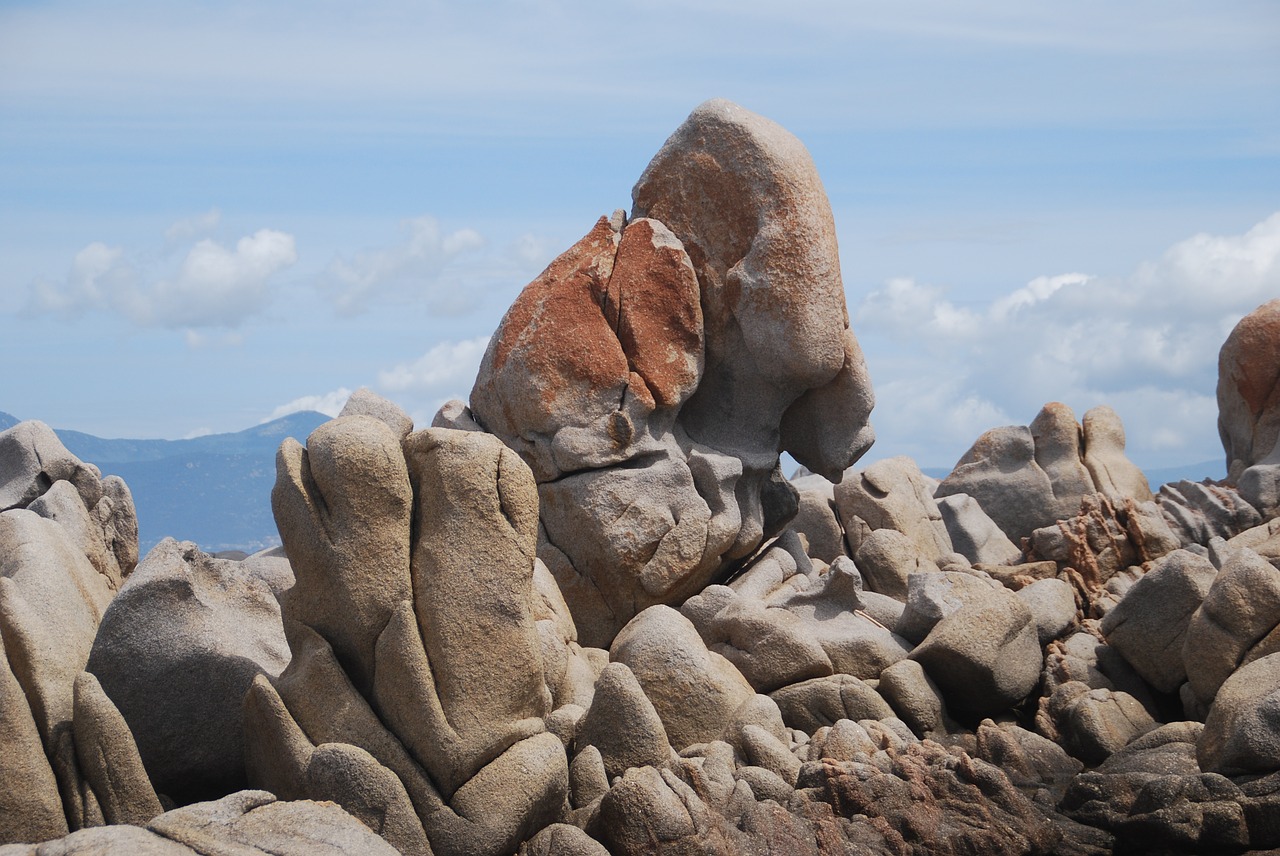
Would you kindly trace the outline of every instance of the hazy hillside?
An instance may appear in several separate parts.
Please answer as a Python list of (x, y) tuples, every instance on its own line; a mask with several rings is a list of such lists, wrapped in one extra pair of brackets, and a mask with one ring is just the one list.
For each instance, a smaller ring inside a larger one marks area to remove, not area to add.
[[(131, 488), (138, 513), (140, 548), (143, 555), (165, 536), (194, 541), (207, 551), (241, 549), (248, 552), (280, 543), (270, 508), (270, 494), (275, 476), (275, 455), (281, 441), (290, 435), (301, 441), (329, 417), (316, 412), (300, 412), (238, 432), (181, 440), (102, 439), (82, 432), (54, 429), (71, 453), (98, 466), (104, 474), (120, 475)], [(9, 414), (0, 412), (0, 431), (19, 421)]]

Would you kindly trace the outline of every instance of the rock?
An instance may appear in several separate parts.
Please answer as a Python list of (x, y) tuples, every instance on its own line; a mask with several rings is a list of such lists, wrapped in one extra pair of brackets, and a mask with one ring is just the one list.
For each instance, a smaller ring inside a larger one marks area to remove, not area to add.
[[(492, 338), (470, 398), (474, 417), (524, 456), (539, 483), (545, 550), (539, 550), (566, 595), (585, 643), (604, 647), (630, 618), (650, 605), (682, 603), (782, 529), (798, 510), (797, 495), (778, 470), (779, 450), (835, 480), (872, 442), (866, 420), (873, 403), (863, 361), (848, 325), (829, 207), (810, 159), (799, 142), (776, 125), (727, 102), (709, 102), (696, 109), (649, 165), (633, 192), (634, 217), (601, 218), (594, 229), (524, 290)], [(743, 218), (723, 219), (727, 204)]]
[(1134, 739), (1155, 729), (1156, 723), (1137, 700), (1126, 693), (1104, 689), (1090, 689), (1083, 683), (1069, 682), (1058, 687), (1048, 702), (1049, 713), (1053, 720), (1058, 739), (1071, 754), (1088, 764), (1095, 765), (1126, 746)]
[(1164, 776), (1193, 776), (1201, 773), (1196, 756), (1196, 749), (1204, 724), (1197, 722), (1175, 722), (1160, 726), (1132, 740), (1126, 745), (1112, 754), (1097, 768), (1098, 772), (1113, 775), (1134, 773)]
[(367, 693), (373, 678), (374, 645), (395, 607), (412, 596), (409, 570), (412, 493), (408, 469), (400, 449), (400, 439), (382, 420), (355, 414), (326, 422), (313, 432), (305, 449), (291, 439), (285, 440), (277, 455), (277, 479), (272, 494), (273, 512), (298, 583), (281, 597), (283, 612), (313, 628), (328, 640), (360, 690)]
[(835, 499), (841, 519), (861, 518), (873, 532), (883, 529), (895, 530), (907, 537), (920, 556), (936, 565), (953, 551), (951, 540), (929, 485), (913, 461), (905, 457), (897, 457), (876, 462), (835, 487)]
[(878, 693), (864, 682), (850, 675), (838, 674), (827, 677), (813, 679), (780, 689), (771, 695), (781, 712), (784, 723), (789, 727), (811, 734), (825, 726), (830, 726), (841, 720), (882, 719), (895, 716), (894, 711)]
[[(909, 656), (920, 664), (942, 690), (951, 711), (959, 717), (977, 719), (1005, 710), (1025, 698), (1038, 684), (1042, 662), (1036, 627), (1029, 609), (1011, 592), (1000, 587), (991, 589), (941, 617)], [(957, 574), (944, 574), (948, 578), (963, 577)]]
[(694, 624), (709, 650), (723, 656), (737, 668), (757, 692), (768, 693), (780, 687), (814, 677), (831, 674), (833, 669), (831, 661), (802, 618), (783, 608), (767, 606), (755, 598), (738, 595), (732, 588), (713, 586), (686, 602), (681, 610)]
[(181, 803), (215, 796), (245, 787), (243, 699), (256, 674), (278, 677), (290, 658), (273, 584), (256, 573), (256, 562), (216, 559), (202, 552), (192, 543), (165, 539), (149, 553), (105, 612), (87, 664), (134, 733), (140, 755), (156, 788)]
[(1060, 795), (1071, 778), (1080, 772), (1083, 766), (1081, 762), (1070, 756), (1056, 743), (1011, 723), (997, 724), (989, 719), (981, 722), (976, 732), (977, 742), (976, 757), (997, 767), (1016, 784), (1023, 787), (1048, 786)]
[(1230, 552), (1216, 577), (1212, 581), (1203, 601), (1191, 616), (1183, 641), (1182, 657), (1191, 686), (1201, 704), (1210, 706), (1218, 690), (1237, 668), (1280, 650), (1280, 571), (1249, 548), (1239, 548)]
[(909, 578), (906, 604), (895, 630), (899, 635), (918, 645), (941, 620), (967, 606), (979, 606), (990, 599), (1004, 596), (994, 594), (1000, 587), (973, 575), (955, 572), (914, 574)]
[(1022, 558), (1022, 550), (1013, 543), (988, 515), (974, 498), (962, 493), (956, 493), (938, 498), (937, 504), (955, 550), (973, 564), (1006, 565), (1017, 564)]
[(926, 674), (920, 664), (913, 660), (904, 659), (885, 669), (880, 676), (877, 691), (889, 704), (899, 719), (905, 722), (916, 735), (923, 738), (936, 733), (946, 733), (949, 729), (944, 699), (938, 687)]
[(582, 830), (569, 824), (558, 823), (547, 826), (536, 835), (521, 845), (518, 856), (609, 856), (608, 850)]
[(1178, 535), (1184, 545), (1206, 544), (1214, 537), (1230, 538), (1263, 522), (1259, 512), (1237, 492), (1221, 486), (1185, 481), (1162, 485), (1155, 499), (1170, 529)]
[(1054, 500), (1054, 518), (1060, 520), (1074, 516), (1079, 511), (1081, 499), (1097, 490), (1083, 461), (1083, 438), (1081, 426), (1076, 422), (1073, 410), (1059, 402), (1051, 402), (1045, 405), (1029, 426), (1035, 450), (1035, 460), (1048, 476)]
[(361, 415), (377, 419), (387, 425), (395, 435), (403, 440), (413, 429), (412, 419), (396, 404), (378, 395), (366, 387), (361, 387), (351, 394), (339, 415), (339, 417)]
[(32, 420), (22, 422), (0, 433), (0, 511), (16, 508), (25, 508), (44, 493), (56, 482), (64, 480), (72, 484), (86, 508), (94, 508), (102, 496), (101, 479), (96, 469), (82, 462), (68, 451), (50, 428), (42, 422)]
[(604, 796), (600, 808), (601, 830), (609, 852), (621, 856), (686, 852), (728, 855), (733, 852), (719, 829), (716, 816), (690, 787), (669, 771), (660, 772), (652, 767), (630, 769)]
[(605, 668), (596, 684), (594, 702), (584, 717), (578, 732), (576, 743), (579, 748), (594, 747), (599, 753), (609, 780), (622, 775), (631, 767), (662, 766), (672, 752), (661, 720), (630, 669), (622, 663), (612, 663)]
[(855, 556), (855, 561), (868, 589), (905, 602), (908, 590), (907, 580), (911, 574), (937, 571), (937, 564), (920, 553), (916, 544), (906, 535), (894, 529), (875, 529), (863, 540)]
[(249, 856), (256, 853), (290, 856), (360, 853), (372, 856), (393, 856), (396, 851), (361, 823), (332, 803), (278, 801), (271, 794), (260, 791), (240, 791), (213, 802), (200, 803), (166, 812), (147, 825), (149, 830), (201, 853), (237, 852)]
[(628, 666), (661, 719), (672, 746), (679, 750), (696, 743), (705, 743), (717, 738), (736, 710), (755, 695), (755, 691), (732, 664), (720, 655), (707, 650), (692, 623), (677, 611), (665, 606), (652, 606), (633, 618), (615, 639), (610, 650), (610, 660)]
[(92, 674), (85, 672), (76, 679), (74, 687), (73, 730), (76, 755), (81, 773), (91, 788), (107, 823), (142, 825), (159, 815), (163, 810), (142, 761), (133, 736), (127, 724)]
[(961, 458), (935, 491), (936, 499), (960, 493), (971, 496), (1015, 545), (1035, 529), (1054, 523), (1058, 506), (1049, 477), (1036, 461), (1034, 441), (1030, 429), (1018, 425), (987, 430)]
[(1043, 579), (1034, 582), (1018, 590), (1016, 594), (1027, 606), (1031, 612), (1036, 625), (1039, 642), (1042, 646), (1062, 635), (1076, 622), (1076, 603), (1073, 588), (1067, 583), (1058, 579)]
[(1197, 756), (1202, 770), (1229, 775), (1236, 775), (1280, 770), (1280, 652), (1263, 657), (1238, 669), (1219, 688), (1197, 747)]
[(4, 735), (5, 752), (0, 753), (0, 842), (42, 841), (67, 835), (68, 827), (58, 790), (58, 783), (44, 753), (42, 739), (26, 697), (10, 667), (3, 640), (0, 635), (0, 734)]
[(798, 493), (799, 503), (797, 515), (790, 525), (793, 530), (805, 536), (808, 543), (808, 555), (829, 564), (838, 557), (847, 555), (848, 548), (845, 542), (844, 534), (835, 510), (834, 485), (824, 477), (811, 474), (791, 481)]
[(1225, 451), (1229, 481), (1238, 479), (1245, 470), (1269, 457), (1280, 440), (1280, 300), (1273, 300), (1261, 305), (1238, 322), (1224, 343), (1219, 353), (1217, 396), (1219, 410), (1218, 427)]
[(780, 447), (809, 469), (834, 481), (870, 446), (874, 435), (866, 421), (874, 401), (860, 350), (849, 328), (830, 208), (810, 156), (797, 139), (776, 124), (722, 99), (702, 103), (662, 147), (633, 189), (634, 216), (656, 218), (667, 225), (688, 250), (698, 276), (706, 324), (706, 367), (697, 398), (685, 408), (680, 420), (693, 440), (718, 449), (749, 448), (771, 453)]
[(1106, 405), (1098, 405), (1086, 412), (1082, 420), (1084, 451), (1083, 462), (1096, 490), (1112, 498), (1129, 498), (1140, 503), (1151, 502), (1154, 498), (1147, 480), (1142, 471), (1127, 458), (1124, 451), (1126, 440), (1122, 422), (1114, 410)]
[(1181, 653), (1191, 616), (1200, 605), (1215, 577), (1216, 571), (1208, 560), (1183, 549), (1165, 556), (1127, 592), (1118, 605), (1103, 617), (1100, 627), (1109, 645), (1117, 649), (1142, 677), (1160, 692), (1172, 692), (1188, 678)]

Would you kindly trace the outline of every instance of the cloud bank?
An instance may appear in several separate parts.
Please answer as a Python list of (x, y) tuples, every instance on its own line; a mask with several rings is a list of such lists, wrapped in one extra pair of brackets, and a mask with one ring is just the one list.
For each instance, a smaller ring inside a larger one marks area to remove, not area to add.
[(1196, 235), (1170, 247), (1159, 259), (1142, 264), (1129, 276), (1111, 277), (1072, 273), (1038, 278), (983, 305), (957, 305), (942, 287), (895, 278), (856, 304), (854, 325), (867, 353), (878, 402), (874, 416), (879, 440), (873, 454), (919, 454), (927, 449), (949, 449), (950, 460), (921, 460), (926, 465), (952, 465), (984, 429), (1004, 424), (1027, 424), (1047, 400), (1064, 401), (1080, 415), (1095, 404), (1110, 403), (1125, 421), (1131, 456), (1145, 466), (1208, 460), (1221, 454), (1216, 431), (1217, 352), (1236, 321), (1260, 304), (1280, 295), (1280, 215), (1279, 211), (1240, 235)]

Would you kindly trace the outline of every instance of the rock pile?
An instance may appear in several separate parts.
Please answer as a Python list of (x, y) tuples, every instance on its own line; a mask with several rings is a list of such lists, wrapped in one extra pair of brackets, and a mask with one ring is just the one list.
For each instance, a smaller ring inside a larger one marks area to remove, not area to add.
[[(781, 128), (728, 102), (708, 102), (672, 136), (635, 187), (633, 212), (602, 219), (519, 296), (493, 339), (468, 404), (451, 402), (422, 430), (393, 404), (363, 390), (305, 441), (282, 444), (272, 501), (284, 551), (232, 563), (167, 540), (139, 563), (127, 488), (67, 455), (44, 426), (28, 422), (0, 435), (0, 724), (0, 841), (0, 854), (181, 853), (629, 854), (748, 853), (851, 854), (1237, 852), (1280, 847), (1280, 510), (1267, 492), (1280, 420), (1278, 302), (1244, 319), (1222, 350), (1222, 426), (1234, 481), (1151, 487), (1125, 455), (1121, 421), (1105, 406), (1077, 421), (1065, 404), (1049, 403), (1030, 425), (988, 430), (940, 484), (903, 457), (852, 468), (870, 442), (871, 388), (845, 313), (830, 212), (805, 149)], [(808, 469), (791, 482), (778, 471), (783, 449)]]

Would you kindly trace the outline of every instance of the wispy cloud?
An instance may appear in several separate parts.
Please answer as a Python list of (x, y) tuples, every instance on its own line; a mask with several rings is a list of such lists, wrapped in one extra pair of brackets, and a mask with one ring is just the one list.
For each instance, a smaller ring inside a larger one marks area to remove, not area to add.
[(378, 374), (378, 388), (396, 396), (419, 424), (427, 422), (444, 402), (453, 398), (467, 399), (489, 341), (488, 335), (465, 340), (441, 342), (415, 360), (399, 364)]
[(422, 300), (456, 312), (465, 311), (466, 303), (458, 304), (460, 296), (452, 284), (442, 284), (440, 278), (443, 271), (458, 257), (481, 248), (484, 244), (483, 238), (474, 230), (465, 228), (446, 233), (434, 217), (422, 216), (404, 221), (401, 225), (403, 236), (401, 240), (389, 245), (362, 250), (349, 259), (339, 256), (329, 266), (321, 281), (321, 288), (330, 296), (340, 314), (353, 315), (365, 311), (372, 302), (383, 300), (401, 301)]
[(335, 418), (340, 412), (352, 394), (352, 390), (340, 386), (340, 388), (321, 394), (301, 396), (286, 403), (280, 405), (273, 409), (269, 416), (260, 421), (264, 423), (294, 413), (306, 411), (316, 411)]

